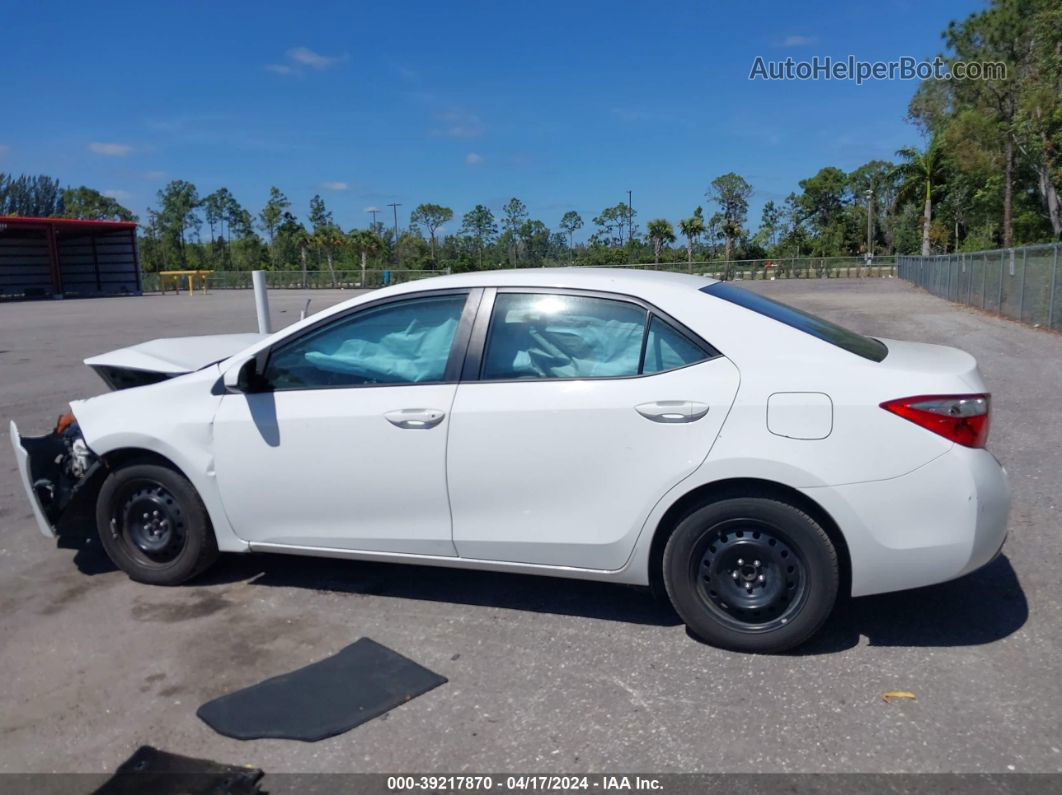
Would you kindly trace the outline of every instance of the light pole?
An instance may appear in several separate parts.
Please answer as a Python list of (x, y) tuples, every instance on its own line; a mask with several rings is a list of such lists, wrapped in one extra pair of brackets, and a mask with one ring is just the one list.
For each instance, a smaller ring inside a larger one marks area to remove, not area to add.
[(868, 269), (872, 266), (873, 254), (872, 246), (873, 234), (873, 218), (872, 214), (873, 198), (873, 191), (867, 188), (865, 195), (867, 202), (867, 235), (866, 264)]
[(633, 218), (632, 195), (632, 191), (628, 189), (628, 243), (632, 242), (633, 238)]
[(400, 267), (401, 262), (400, 260), (399, 239), (398, 234), (397, 211), (397, 207), (402, 205), (399, 203), (390, 203), (386, 206), (392, 207), (394, 215), (394, 230), (395, 252), (396, 267)]

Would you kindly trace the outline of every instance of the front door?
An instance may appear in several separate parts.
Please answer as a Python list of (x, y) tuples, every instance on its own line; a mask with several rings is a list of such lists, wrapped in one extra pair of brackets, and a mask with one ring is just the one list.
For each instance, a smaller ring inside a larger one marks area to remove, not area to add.
[(248, 541), (309, 547), (454, 556), (445, 471), (446, 443), (462, 345), (458, 331), (468, 294), (464, 291), (398, 299), (366, 307), (303, 331), (271, 348), (264, 370), (265, 391), (224, 395), (215, 422), (216, 471), (225, 510), (238, 536)]

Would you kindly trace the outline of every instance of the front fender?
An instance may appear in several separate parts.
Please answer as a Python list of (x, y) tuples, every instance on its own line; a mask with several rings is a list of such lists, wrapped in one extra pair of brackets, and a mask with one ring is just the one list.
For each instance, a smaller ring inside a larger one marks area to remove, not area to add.
[(151, 452), (170, 461), (195, 487), (211, 519), (219, 548), (223, 551), (246, 551), (249, 546), (235, 535), (225, 513), (215, 477), (213, 446), (213, 420), (222, 397), (211, 390), (219, 378), (218, 366), (212, 367), (155, 384), (105, 394), (97, 397), (70, 403), (88, 446), (106, 463), (121, 452), (140, 450)]

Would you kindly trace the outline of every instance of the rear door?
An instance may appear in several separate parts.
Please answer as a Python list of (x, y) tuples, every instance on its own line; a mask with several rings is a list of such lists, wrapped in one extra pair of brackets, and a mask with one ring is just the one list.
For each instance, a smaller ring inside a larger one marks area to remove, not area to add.
[(738, 389), (736, 366), (665, 315), (631, 298), (606, 294), (528, 289), (486, 291), (472, 336), (469, 358), (452, 407), (447, 469), (455, 546), (460, 557), (612, 570), (624, 566), (648, 513), (663, 494), (695, 469), (708, 454)]

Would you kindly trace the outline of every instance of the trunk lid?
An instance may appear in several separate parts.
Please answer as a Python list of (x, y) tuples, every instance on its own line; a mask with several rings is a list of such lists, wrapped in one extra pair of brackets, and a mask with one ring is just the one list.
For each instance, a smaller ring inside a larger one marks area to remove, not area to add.
[(923, 391), (928, 387), (932, 392), (949, 393), (958, 392), (981, 393), (986, 391), (976, 360), (972, 355), (956, 348), (932, 344), (884, 339), (880, 339), (888, 347), (888, 355), (876, 366), (910, 377), (911, 382), (920, 384), (919, 389)]

